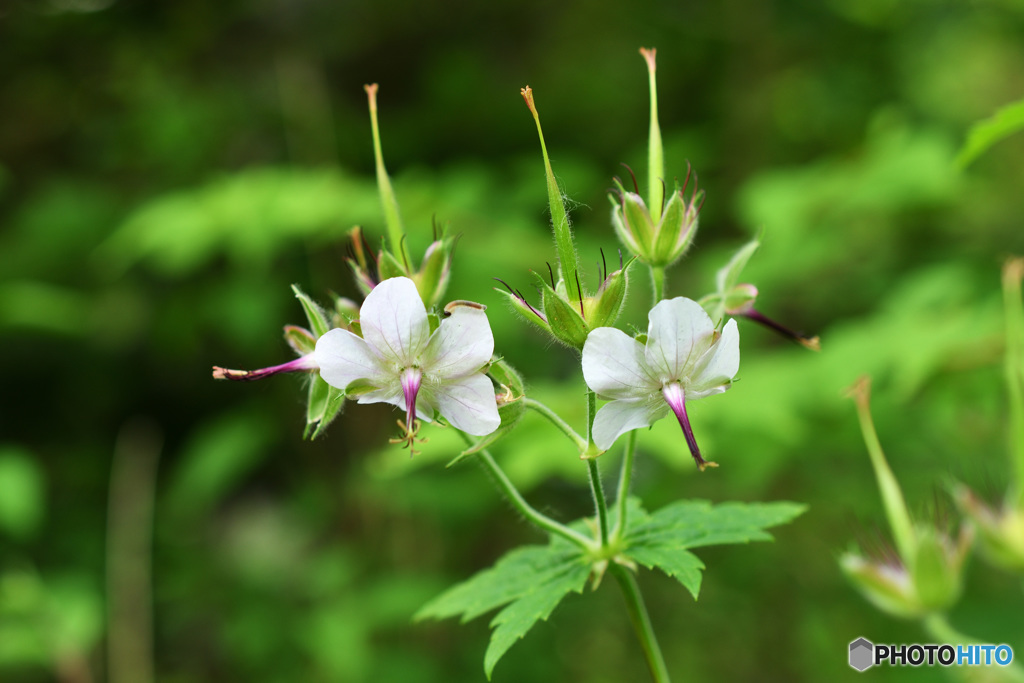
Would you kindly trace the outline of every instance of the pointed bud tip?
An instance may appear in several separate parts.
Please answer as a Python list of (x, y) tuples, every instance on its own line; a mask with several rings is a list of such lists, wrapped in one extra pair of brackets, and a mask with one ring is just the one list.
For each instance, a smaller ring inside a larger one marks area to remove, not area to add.
[(1024, 279), (1024, 258), (1020, 257), (1011, 257), (1004, 263), (1004, 274), (1008, 281), (1019, 283)]
[(699, 471), (703, 472), (707, 468), (717, 468), (720, 466), (716, 462), (710, 461), (704, 461), (698, 464)]
[(523, 89), (522, 87), (520, 91), (524, 101), (532, 113), (536, 114), (536, 110), (533, 96), (533, 92), (531, 87), (527, 85)]
[(867, 375), (862, 375), (848, 388), (844, 392), (845, 396), (852, 399), (860, 405), (865, 406), (869, 405), (870, 400), (871, 378)]
[(799, 343), (808, 349), (813, 351), (820, 352), (821, 348), (820, 339), (818, 336), (815, 336), (810, 338), (800, 338)]
[(649, 71), (654, 72), (656, 69), (656, 48), (640, 48), (639, 50), (640, 54), (644, 57), (647, 62)]

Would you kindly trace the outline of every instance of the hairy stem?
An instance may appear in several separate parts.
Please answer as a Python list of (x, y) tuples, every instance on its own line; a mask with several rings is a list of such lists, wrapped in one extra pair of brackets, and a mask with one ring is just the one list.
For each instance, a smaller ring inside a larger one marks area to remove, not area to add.
[(664, 298), (665, 288), (665, 268), (658, 266), (650, 266), (651, 274), (653, 298), (653, 305), (655, 305)]
[(616, 526), (612, 536), (616, 540), (622, 537), (627, 532), (627, 504), (633, 469), (633, 465), (636, 447), (636, 429), (628, 433), (617, 492), (616, 506), (618, 511)]
[[(600, 528), (601, 547), (606, 547), (609, 541), (608, 528), (608, 516), (607, 505), (600, 476), (600, 470), (595, 458), (587, 459), (589, 478)], [(588, 389), (587, 395), (588, 399), (588, 451), (593, 445), (593, 427), (596, 411), (596, 393)]]
[(525, 404), (527, 408), (533, 410), (546, 418), (563, 432), (574, 443), (581, 453), (587, 449), (588, 444), (586, 440), (581, 436), (564, 420), (552, 410), (542, 403), (533, 399), (526, 397)]
[[(544, 515), (535, 509), (527, 502), (497, 463), (488, 450), (484, 449), (479, 452), (479, 460), (491, 474), (511, 504), (529, 521), (536, 526), (548, 532), (559, 536), (588, 551), (594, 549), (594, 543), (584, 535)], [(475, 445), (473, 440), (463, 432), (458, 432), (469, 446)]]
[[(954, 628), (943, 614), (934, 613), (925, 617), (922, 621), (924, 628), (935, 642), (953, 645), (969, 645), (982, 644), (978, 640), (966, 635)], [(983, 680), (1002, 681), (1009, 683), (1024, 683), (1024, 671), (1015, 661), (1008, 666), (990, 665), (983, 668), (992, 673), (996, 676)]]
[(609, 571), (615, 578), (619, 584), (626, 602), (627, 611), (643, 650), (653, 680), (657, 683), (668, 683), (670, 680), (664, 660), (650, 621), (644, 601), (638, 585), (632, 573), (627, 569), (613, 561), (609, 566)]

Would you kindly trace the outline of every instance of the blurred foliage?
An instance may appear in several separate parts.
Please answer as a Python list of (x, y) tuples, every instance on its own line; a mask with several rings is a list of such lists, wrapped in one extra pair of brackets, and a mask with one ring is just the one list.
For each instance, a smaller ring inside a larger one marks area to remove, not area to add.
[[(133, 3), (127, 0), (11, 0), (0, 5), (0, 333), (3, 386), (0, 433), (0, 680), (20, 682), (104, 680), (106, 511), (111, 457), (120, 427), (141, 414), (157, 421), (166, 440), (157, 481), (153, 558), (158, 680), (359, 681), (480, 680), (487, 622), (411, 624), (411, 615), (443, 589), (490, 565), (511, 546), (544, 540), (514, 516), (472, 462), (444, 468), (462, 446), (438, 428), (415, 460), (384, 443), (396, 415), (385, 405), (348, 410), (316, 442), (302, 442), (304, 385), (290, 376), (247, 385), (212, 383), (210, 366), (261, 367), (289, 358), (280, 325), (301, 320), (289, 287), (354, 296), (341, 234), (360, 223), (370, 238), (383, 234), (362, 83), (378, 81), (383, 146), (415, 254), (430, 243), (433, 217), (461, 234), (448, 296), (487, 303), (499, 351), (525, 375), (528, 391), (580, 425), (584, 387), (571, 352), (547, 346), (502, 306), (492, 276), (524, 289), (554, 256), (535, 130), (517, 89), (533, 86), (556, 174), (568, 197), (584, 264), (616, 251), (605, 195), (622, 162), (644, 167), (647, 115), (646, 73), (637, 47), (658, 46), (659, 96), (668, 174), (682, 176), (689, 158), (708, 194), (694, 250), (668, 274), (669, 294), (696, 297), (713, 290), (715, 272), (738, 246), (763, 229), (762, 246), (743, 274), (760, 289), (759, 310), (822, 338), (818, 356), (743, 323), (741, 379), (727, 395), (694, 405), (690, 416), (705, 452), (722, 467), (697, 477), (677, 429), (666, 420), (642, 434), (634, 485), (651, 510), (683, 496), (714, 501), (784, 499), (809, 503), (809, 511), (768, 545), (707, 550), (701, 600), (695, 604), (676, 581), (651, 572), (640, 576), (670, 671), (681, 680), (844, 680), (849, 641), (921, 642), (921, 630), (878, 614), (847, 586), (833, 561), (848, 539), (882, 524), (878, 495), (844, 388), (864, 372), (874, 376), (876, 426), (909, 501), (940, 500), (916, 514), (942, 514), (948, 474), (995, 498), (1006, 481), (999, 262), (1024, 248), (1018, 196), (1024, 181), (1024, 137), (1008, 135), (958, 171), (957, 156), (970, 128), (1024, 93), (1024, 5), (1019, 0), (669, 3), (400, 3), (252, 0)], [(572, 596), (494, 670), (494, 680), (643, 680), (646, 673), (618, 595), (604, 586), (585, 600)], [(536, 507), (568, 519), (591, 514), (584, 470), (548, 424), (529, 414), (494, 454)], [(1024, 645), (1020, 583), (976, 562), (951, 622), (982, 640)], [(623, 319), (644, 326), (650, 288), (635, 276)], [(880, 679), (930, 680), (931, 670), (878, 670)], [(611, 486), (619, 455), (600, 459)]]

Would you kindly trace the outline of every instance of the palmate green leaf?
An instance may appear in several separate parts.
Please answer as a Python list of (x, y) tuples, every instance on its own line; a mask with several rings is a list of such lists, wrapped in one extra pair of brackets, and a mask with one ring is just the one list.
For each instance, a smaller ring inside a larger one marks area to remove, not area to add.
[(958, 154), (957, 163), (962, 168), (967, 166), (990, 147), (1001, 140), (1016, 132), (1024, 130), (1024, 98), (999, 109), (994, 115), (973, 125), (969, 131), (966, 142)]
[(590, 567), (578, 549), (563, 542), (553, 541), (548, 546), (527, 546), (513, 550), (500, 559), (492, 568), (481, 571), (468, 580), (451, 588), (424, 606), (415, 616), (415, 620), (430, 618), (440, 619), (460, 615), (463, 623), (493, 609), (507, 605), (490, 623), (494, 630), (485, 657), (485, 672), (489, 679), (497, 661), (540, 620), (546, 620), (562, 599), (570, 592), (581, 592), (590, 573)]
[(629, 527), (625, 536), (626, 549), (623, 554), (649, 568), (658, 568), (668, 575), (677, 579), (696, 599), (699, 593), (703, 563), (687, 549), (696, 547), (740, 543), (772, 539), (764, 529), (791, 521), (806, 509), (805, 505), (788, 502), (758, 503), (725, 503), (714, 506), (708, 501), (678, 501), (650, 515), (638, 509), (638, 514), (631, 514)]

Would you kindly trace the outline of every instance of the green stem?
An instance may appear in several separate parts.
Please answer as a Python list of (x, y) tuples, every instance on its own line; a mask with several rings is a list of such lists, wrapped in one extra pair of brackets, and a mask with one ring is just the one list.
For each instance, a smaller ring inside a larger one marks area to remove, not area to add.
[[(522, 496), (518, 490), (497, 463), (488, 450), (484, 449), (479, 452), (479, 459), (489, 471), (509, 501), (526, 519), (543, 530), (562, 537), (587, 551), (595, 550), (593, 541), (582, 534), (542, 514), (532, 507)], [(458, 432), (470, 447), (474, 444), (473, 440), (463, 432)]]
[(1005, 368), (1010, 410), (1010, 448), (1013, 477), (1009, 494), (1011, 504), (1018, 509), (1024, 509), (1024, 304), (1021, 293), (1021, 284), (1024, 277), (1024, 259), (1016, 258), (1008, 260), (1003, 269), (1003, 283), (1006, 326), (1006, 349)]
[(624, 596), (628, 613), (642, 648), (653, 679), (656, 683), (669, 683), (669, 677), (665, 663), (651, 624), (639, 587), (632, 572), (612, 561), (609, 565), (609, 572), (615, 577), (619, 584)]
[(665, 268), (660, 266), (650, 266), (652, 283), (653, 301), (655, 305), (664, 298), (665, 288)]
[[(600, 470), (595, 458), (587, 459), (590, 483), (600, 528), (601, 547), (607, 547), (609, 542), (607, 505), (600, 476)], [(593, 428), (596, 412), (596, 393), (588, 389), (587, 395), (588, 399), (588, 429), (587, 450), (592, 452), (593, 440)]]
[[(934, 613), (925, 617), (922, 621), (924, 628), (935, 642), (953, 645), (969, 645), (982, 644), (978, 640), (964, 634), (953, 627), (943, 614)], [(990, 665), (983, 668), (997, 674), (996, 678), (990, 680), (1001, 680), (1016, 683), (1024, 683), (1024, 670), (1015, 661), (1008, 666)]]
[(152, 592), (153, 512), (159, 459), (162, 446), (162, 435), (155, 424), (138, 419), (124, 425), (118, 437), (111, 468), (107, 526), (108, 666), (108, 680), (114, 683), (150, 683), (154, 680)]
[(856, 404), (862, 433), (876, 477), (877, 482), (899, 555), (907, 563), (911, 562), (916, 550), (916, 542), (912, 522), (899, 484), (886, 459), (875, 429), (870, 410), (870, 381), (864, 376), (850, 390)]
[(542, 403), (533, 399), (527, 397), (525, 400), (525, 406), (529, 409), (533, 410), (546, 418), (562, 431), (576, 446), (582, 454), (587, 449), (588, 443), (573, 428), (551, 409)]
[(633, 469), (633, 464), (636, 447), (636, 430), (632, 430), (628, 435), (622, 463), (622, 467), (617, 492), (616, 506), (618, 511), (616, 526), (612, 536), (616, 541), (625, 534), (627, 529), (627, 503)]
[(606, 548), (609, 544), (609, 538), (607, 505), (600, 476), (600, 472), (597, 460), (592, 458), (587, 460), (589, 474), (589, 478), (595, 502), (600, 529), (601, 546)]

